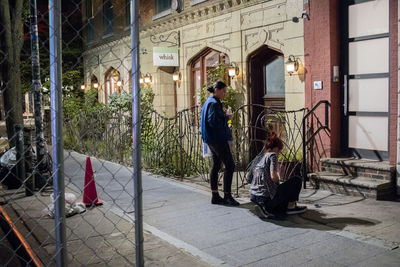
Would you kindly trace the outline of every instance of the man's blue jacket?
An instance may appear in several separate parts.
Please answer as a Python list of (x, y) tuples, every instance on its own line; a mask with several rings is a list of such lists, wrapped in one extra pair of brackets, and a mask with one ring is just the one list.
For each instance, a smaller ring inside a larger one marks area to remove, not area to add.
[(201, 135), (204, 143), (211, 144), (220, 142), (225, 141), (232, 141), (232, 135), (227, 123), (230, 118), (224, 114), (222, 104), (219, 99), (212, 96), (210, 96), (206, 101), (203, 106), (201, 112)]

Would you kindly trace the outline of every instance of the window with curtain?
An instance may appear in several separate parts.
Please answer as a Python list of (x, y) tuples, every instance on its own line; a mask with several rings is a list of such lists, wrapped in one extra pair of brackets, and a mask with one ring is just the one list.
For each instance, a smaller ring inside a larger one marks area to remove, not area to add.
[(171, 0), (155, 0), (156, 14), (160, 13), (167, 10), (171, 8)]
[(111, 0), (103, 0), (103, 22), (104, 34), (109, 34), (113, 33), (114, 27), (114, 20), (113, 5), (113, 1)]
[(268, 62), (265, 66), (265, 94), (268, 96), (277, 96), (284, 97), (285, 95), (285, 71), (284, 60), (283, 56), (279, 56)]

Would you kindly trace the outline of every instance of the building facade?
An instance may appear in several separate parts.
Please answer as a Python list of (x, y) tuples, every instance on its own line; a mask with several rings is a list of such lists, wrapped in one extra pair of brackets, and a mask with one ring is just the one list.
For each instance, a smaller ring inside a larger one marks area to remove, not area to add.
[[(304, 75), (299, 71), (289, 75), (284, 68), (284, 64), (290, 56), (298, 61), (301, 66), (304, 59), (303, 19), (292, 22), (292, 18), (300, 16), (303, 9), (303, 0), (276, 0), (262, 1), (258, 0), (232, 1), (215, 0), (211, 1), (140, 1), (140, 69), (143, 76), (155, 93), (155, 109), (172, 117), (175, 112), (199, 104), (198, 94), (201, 87), (207, 83), (207, 71), (223, 64), (236, 67), (235, 75), (228, 79), (232, 88), (243, 94), (243, 104), (252, 103), (272, 105), (290, 110), (304, 107)], [(104, 1), (88, 0), (84, 8), (84, 21), (86, 25), (86, 50), (84, 57), (86, 85), (98, 84), (100, 101), (107, 103), (109, 94), (123, 90), (128, 90), (131, 70), (129, 24), (129, 1)], [(178, 81), (173, 80), (173, 73), (179, 75)], [(176, 58), (168, 61), (168, 56)]]
[[(140, 69), (144, 85), (150, 86), (156, 95), (154, 105), (157, 110), (171, 117), (177, 111), (199, 104), (198, 91), (207, 82), (207, 71), (221, 64), (234, 67), (235, 71), (229, 80), (232, 87), (243, 95), (242, 104), (263, 104), (287, 110), (294, 110), (306, 107), (309, 111), (322, 100), (327, 100), (330, 106), (327, 115), (330, 130), (321, 132), (321, 141), (324, 151), (324, 157), (333, 158), (353, 157), (386, 162), (390, 170), (396, 165), (400, 149), (398, 85), (399, 69), (398, 59), (399, 49), (398, 35), (399, 9), (397, 0), (192, 0), (173, 1), (153, 0), (140, 2)], [(100, 101), (107, 103), (109, 94), (130, 89), (131, 63), (130, 59), (129, 0), (85, 0), (83, 8), (83, 19), (85, 26), (86, 50), (84, 54), (85, 78), (87, 87), (98, 87)], [(393, 178), (390, 182), (400, 191), (400, 178)], [(324, 109), (316, 109), (315, 113), (320, 119), (325, 117)], [(285, 69), (290, 61), (295, 62), (295, 68), (289, 72)]]

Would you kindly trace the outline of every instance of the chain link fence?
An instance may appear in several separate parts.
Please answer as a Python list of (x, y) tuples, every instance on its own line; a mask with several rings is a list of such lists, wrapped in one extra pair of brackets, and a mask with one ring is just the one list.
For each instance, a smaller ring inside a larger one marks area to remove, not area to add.
[[(125, 23), (129, 27), (130, 1), (118, 1), (118, 9), (113, 6), (113, 1), (77, 0), (62, 1), (61, 12), (48, 10), (58, 1), (17, 1), (1, 1), (0, 45), (1, 81), (0, 130), (1, 137), (0, 234), (1, 266), (35, 266), (85, 266), (96, 265), (127, 266), (135, 265), (135, 226), (133, 222), (134, 206), (134, 186), (133, 171), (136, 166), (133, 156), (132, 89), (132, 78), (137, 76), (131, 65), (131, 37), (125, 28), (121, 35), (112, 32), (113, 27)], [(153, 108), (154, 94), (151, 87), (142, 85), (140, 98), (142, 163), (145, 169), (154, 173), (208, 183), (210, 159), (202, 156), (203, 145), (200, 134), (199, 120), (201, 108), (196, 106), (178, 112), (172, 117), (163, 116)], [(233, 137), (232, 149), (236, 164), (235, 181), (236, 193), (245, 188), (246, 166), (259, 153), (267, 135), (274, 131), (284, 139), (285, 149), (280, 159), (282, 178), (300, 173), (302, 163), (302, 123), (307, 110), (288, 111), (276, 110), (258, 105), (243, 105), (235, 110), (231, 126)], [(60, 20), (62, 55), (62, 65), (57, 69), (54, 52), (58, 49), (53, 34), (57, 31), (54, 20)], [(85, 70), (91, 68), (93, 61), (102, 72), (88, 76)], [(86, 56), (89, 46), (100, 51), (98, 57)], [(127, 48), (128, 54), (121, 53), (121, 46), (114, 46), (119, 41)], [(61, 106), (53, 94), (56, 89), (60, 95)], [(100, 21), (104, 27), (97, 29)], [(37, 11), (37, 24), (34, 19)], [(93, 19), (100, 14), (101, 18)]]
[[(74, 0), (66, 1), (7, 1), (0, 3), (1, 71), (1, 95), (0, 116), (1, 152), (0, 203), (1, 207), (0, 226), (0, 266), (88, 266), (93, 265), (128, 266), (135, 265), (135, 226), (132, 216), (134, 212), (134, 195), (132, 149), (132, 109), (124, 110), (118, 104), (122, 92), (131, 93), (130, 85), (120, 85), (115, 72), (111, 72), (107, 87), (95, 88), (94, 84), (85, 82), (83, 55), (88, 31), (94, 31), (93, 25), (84, 21), (83, 16), (88, 16), (87, 1)], [(121, 63), (129, 57), (130, 53), (112, 65), (121, 72), (128, 71), (133, 75), (131, 68)], [(92, 1), (102, 5), (92, 15), (111, 8), (112, 1)], [(121, 57), (111, 44), (104, 43), (104, 47), (110, 53)], [(125, 10), (130, 11), (130, 1), (124, 1)], [(100, 97), (105, 91), (110, 93), (106, 101)], [(110, 27), (111, 17), (104, 16), (104, 21)], [(96, 30), (94, 38), (102, 38), (103, 34)], [(104, 68), (109, 68), (111, 64), (103, 62)], [(57, 103), (56, 90), (62, 102)], [(61, 153), (60, 159), (53, 153)], [(58, 132), (57, 125), (61, 121), (61, 126)], [(61, 51), (61, 60), (56, 54)]]

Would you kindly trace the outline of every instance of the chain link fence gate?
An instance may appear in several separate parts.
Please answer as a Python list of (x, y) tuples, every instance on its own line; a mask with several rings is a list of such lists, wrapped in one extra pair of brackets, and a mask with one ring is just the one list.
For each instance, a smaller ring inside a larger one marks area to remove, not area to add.
[[(137, 67), (137, 41), (138, 27), (131, 28), (133, 14), (138, 11), (138, 1), (53, 0), (7, 1), (0, 2), (1, 71), (0, 132), (1, 136), (0, 217), (0, 265), (5, 266), (77, 266), (100, 265), (120, 266), (143, 265), (143, 236), (134, 228), (140, 226), (141, 214), (133, 218), (136, 202), (136, 210), (140, 210), (141, 203), (139, 177), (140, 164), (133, 164), (140, 156), (137, 150), (133, 150), (132, 133), (137, 129), (138, 99), (132, 90), (138, 82)], [(121, 44), (128, 53), (121, 55), (112, 43), (102, 42), (102, 58), (98, 58), (99, 67), (105, 70), (105, 78), (85, 77), (84, 69), (92, 59), (84, 60), (86, 44), (94, 39), (103, 40), (119, 16), (129, 19), (124, 22), (130, 30), (125, 31)], [(100, 30), (93, 21), (94, 16), (105, 25)], [(122, 84), (121, 73), (129, 73), (129, 80)], [(119, 9), (110, 14), (114, 4), (119, 4)], [(128, 158), (130, 162), (122, 162), (120, 158)], [(138, 189), (135, 202), (134, 188)], [(94, 156), (93, 151), (102, 151)], [(113, 61), (108, 60), (112, 55)]]

